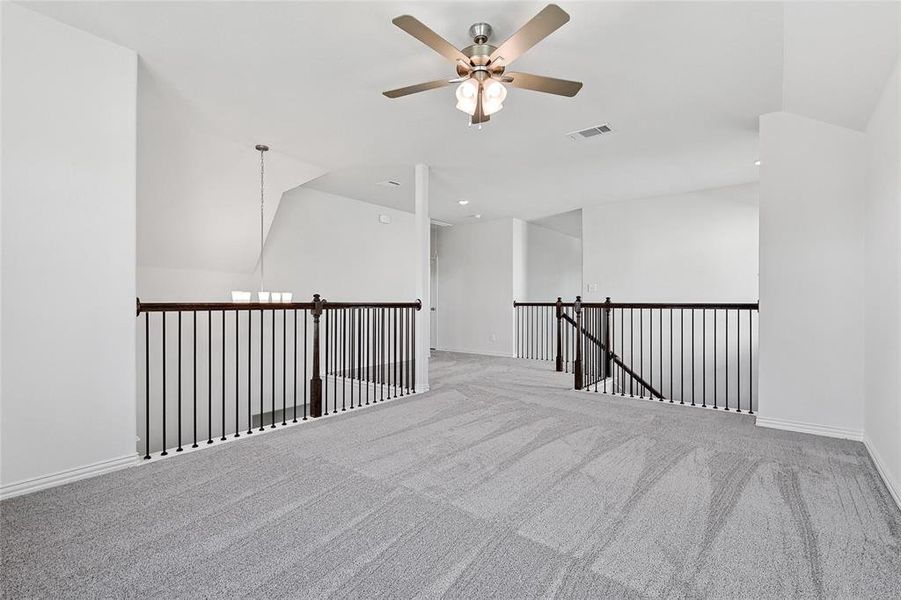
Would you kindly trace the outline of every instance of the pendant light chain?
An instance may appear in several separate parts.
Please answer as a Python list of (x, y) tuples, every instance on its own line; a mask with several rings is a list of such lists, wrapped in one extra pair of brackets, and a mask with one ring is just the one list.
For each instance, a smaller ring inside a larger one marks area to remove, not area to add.
[(264, 292), (264, 171), (264, 153), (269, 150), (268, 146), (260, 144), (255, 147), (260, 153), (260, 292)]

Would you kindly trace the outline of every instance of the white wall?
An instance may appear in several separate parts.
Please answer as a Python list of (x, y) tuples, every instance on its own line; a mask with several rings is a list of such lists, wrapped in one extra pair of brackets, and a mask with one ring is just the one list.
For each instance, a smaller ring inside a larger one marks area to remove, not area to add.
[(198, 270), (252, 272), (259, 258), (260, 158), (254, 147), (257, 143), (269, 143), (272, 149), (265, 155), (265, 230), (268, 234), (283, 193), (323, 173), (323, 169), (297, 160), (282, 153), (276, 139), (231, 139), (230, 132), (214, 127), (204, 115), (162, 81), (142, 62), (139, 69), (138, 124), (138, 262), (141, 266)]
[(0, 461), (4, 494), (23, 490), (14, 484), (84, 468), (121, 465), (134, 461), (135, 385), (134, 361), (136, 126), (136, 54), (11, 3), (3, 3), (2, 260), (2, 445)]
[(862, 133), (787, 113), (771, 113), (760, 118), (760, 149), (761, 171), (760, 194), (760, 416), (757, 424), (794, 427), (860, 439), (863, 427), (862, 392), (864, 353), (864, 294), (864, 199), (866, 192), (866, 138)]
[(901, 352), (898, 347), (901, 335), (901, 201), (899, 139), (899, 72), (897, 67), (889, 79), (866, 130), (867, 142), (869, 191), (867, 195), (865, 225), (865, 393), (864, 419), (865, 441), (901, 505), (901, 386)]
[[(315, 292), (332, 301), (415, 301), (416, 240), (413, 214), (307, 188), (300, 187), (286, 194), (283, 198), (265, 246), (265, 285), (268, 289), (291, 291), (297, 301), (307, 301)], [(379, 215), (387, 215), (392, 221), (388, 224), (379, 223)], [(258, 281), (258, 271), (253, 280)]]
[(576, 295), (580, 294), (582, 270), (582, 245), (580, 239), (533, 223), (524, 223), (524, 246), (526, 267), (525, 284), (525, 294), (516, 300), (535, 302), (555, 301), (559, 295), (566, 301), (572, 301)]
[[(615, 302), (699, 302), (703, 303), (754, 302), (758, 297), (758, 184), (752, 183), (667, 196), (638, 199), (583, 208), (583, 299), (602, 302), (607, 295)], [(749, 396), (756, 407), (757, 389), (756, 381), (757, 365), (756, 314), (749, 338), (748, 313), (731, 311), (727, 337), (725, 312), (705, 311), (641, 311), (613, 311), (613, 350), (668, 398), (680, 401), (713, 404), (715, 388), (719, 407), (725, 405), (727, 370), (730, 407), (740, 398), (743, 411), (748, 406)], [(665, 349), (661, 362), (660, 342)], [(693, 359), (692, 342), (697, 350)], [(717, 355), (712, 354), (716, 341)]]
[[(758, 296), (758, 188), (755, 183), (681, 194), (604, 204), (583, 208), (583, 299), (602, 302), (607, 295), (614, 301), (631, 302), (649, 301), (668, 302), (754, 302)], [(597, 286), (596, 291), (587, 291), (589, 286)]]
[[(514, 260), (519, 264), (516, 288), (523, 290), (522, 258), (514, 258), (515, 248), (522, 248), (522, 230), (516, 219), (499, 219), (441, 228), (438, 233), (438, 349), (493, 355), (512, 356), (514, 351), (514, 322), (513, 317), (514, 283)], [(515, 245), (514, 234), (519, 242)]]

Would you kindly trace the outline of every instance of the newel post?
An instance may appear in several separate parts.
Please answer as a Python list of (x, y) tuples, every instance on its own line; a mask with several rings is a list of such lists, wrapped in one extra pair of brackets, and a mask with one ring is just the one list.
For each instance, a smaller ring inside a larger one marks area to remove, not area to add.
[[(611, 310), (609, 307), (605, 307), (604, 312), (604, 351), (605, 361), (604, 378), (608, 378), (612, 370), (612, 366), (613, 355), (611, 350), (610, 327), (610, 316)], [(609, 305), (611, 302), (611, 297), (606, 297), (605, 304)]]
[(323, 302), (318, 294), (314, 294), (312, 314), (313, 320), (312, 351), (312, 374), (310, 382), (310, 416), (314, 418), (322, 416), (322, 380), (320, 374), (320, 319), (323, 309)]
[(563, 372), (562, 339), (562, 319), (563, 315), (562, 298), (558, 297), (555, 307), (556, 309), (556, 358), (555, 363), (557, 372)]
[(579, 390), (583, 389), (582, 354), (582, 333), (581, 296), (577, 296), (573, 306), (576, 317), (575, 352), (575, 357), (573, 365), (574, 379), (574, 389)]

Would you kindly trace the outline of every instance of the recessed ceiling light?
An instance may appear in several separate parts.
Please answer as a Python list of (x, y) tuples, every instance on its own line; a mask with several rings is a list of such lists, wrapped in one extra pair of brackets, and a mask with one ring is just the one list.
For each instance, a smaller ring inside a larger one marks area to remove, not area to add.
[(470, 202), (467, 200), (459, 200), (458, 203), (459, 204), (464, 206), (468, 204)]
[(472, 216), (476, 219), (480, 219), (481, 218), (481, 214), (475, 214)]
[(760, 160), (756, 160), (754, 163), (755, 166), (760, 166), (761, 163)]

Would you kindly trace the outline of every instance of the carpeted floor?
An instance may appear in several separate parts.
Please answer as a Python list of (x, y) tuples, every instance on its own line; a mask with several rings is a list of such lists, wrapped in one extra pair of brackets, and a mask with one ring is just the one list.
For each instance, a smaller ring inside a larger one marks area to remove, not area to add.
[(537, 598), (901, 598), (901, 516), (860, 443), (755, 428), (753, 418), (567, 390), (569, 380), (542, 363), (440, 353), (432, 363), (432, 392), (224, 445), (2, 502), (2, 593), (4, 598)]

